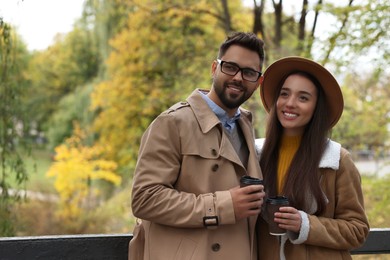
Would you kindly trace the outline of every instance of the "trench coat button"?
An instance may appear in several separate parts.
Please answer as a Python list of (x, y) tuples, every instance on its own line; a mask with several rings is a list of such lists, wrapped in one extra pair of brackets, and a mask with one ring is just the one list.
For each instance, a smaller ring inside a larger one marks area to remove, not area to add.
[(216, 172), (219, 168), (219, 165), (218, 164), (214, 164), (212, 167), (212, 171)]
[(215, 156), (217, 155), (217, 153), (216, 149), (212, 148), (211, 151), (212, 155)]
[(219, 243), (216, 243), (212, 245), (212, 250), (215, 252), (219, 251), (221, 246), (220, 245)]

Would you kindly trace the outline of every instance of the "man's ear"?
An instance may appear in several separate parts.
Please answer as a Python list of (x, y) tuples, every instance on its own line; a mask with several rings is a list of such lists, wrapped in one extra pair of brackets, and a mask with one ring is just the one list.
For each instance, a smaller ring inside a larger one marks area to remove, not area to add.
[(213, 77), (214, 75), (218, 65), (217, 61), (214, 60), (211, 66), (211, 73)]
[(261, 85), (263, 83), (264, 77), (262, 74), (259, 79), (259, 85)]
[(264, 78), (265, 77), (261, 76), (260, 77), (258, 80), (258, 84), (256, 88), (256, 89), (260, 87), (264, 79)]

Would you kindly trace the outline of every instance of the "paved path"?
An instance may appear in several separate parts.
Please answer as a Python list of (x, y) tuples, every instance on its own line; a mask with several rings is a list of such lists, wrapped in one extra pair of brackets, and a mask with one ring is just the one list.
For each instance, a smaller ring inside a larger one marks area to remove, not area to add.
[[(53, 194), (47, 194), (39, 192), (31, 191), (20, 190), (18, 194), (22, 197), (26, 197), (26, 198), (38, 200), (43, 201), (57, 202), (59, 200), (58, 196), (57, 196)], [(16, 195), (17, 191), (13, 189), (8, 189), (9, 194), (12, 195)], [(2, 190), (0, 187), (0, 192), (1, 194)]]
[(370, 160), (367, 160), (363, 161), (355, 161), (355, 163), (361, 174), (361, 175), (372, 176), (383, 177), (390, 174), (390, 160), (384, 160), (376, 161)]

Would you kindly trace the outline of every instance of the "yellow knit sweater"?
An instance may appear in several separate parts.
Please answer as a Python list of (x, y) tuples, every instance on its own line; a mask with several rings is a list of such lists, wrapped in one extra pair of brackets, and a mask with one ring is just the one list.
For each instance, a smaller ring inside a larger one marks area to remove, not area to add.
[(279, 195), (283, 195), (282, 192), (286, 175), (287, 171), (289, 168), (293, 158), (296, 152), (297, 151), (301, 141), (301, 136), (288, 136), (284, 135), (282, 136), (281, 145), (279, 151), (278, 171), (277, 172), (277, 191)]

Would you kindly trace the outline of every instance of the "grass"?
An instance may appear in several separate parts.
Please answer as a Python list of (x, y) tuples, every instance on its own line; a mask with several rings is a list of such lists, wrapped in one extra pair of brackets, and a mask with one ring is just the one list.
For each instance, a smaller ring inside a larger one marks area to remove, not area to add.
[(25, 163), (29, 178), (29, 179), (26, 185), (27, 190), (37, 191), (45, 193), (55, 193), (54, 184), (54, 180), (50, 178), (46, 177), (46, 173), (50, 167), (52, 160), (52, 153), (46, 150), (40, 149), (36, 149), (38, 150), (33, 150), (31, 156), (25, 158)]
[(46, 177), (46, 173), (48, 170), (52, 162), (52, 155), (49, 151), (42, 149), (35, 149), (29, 154), (26, 152), (19, 152), (24, 164), (25, 169), (27, 173), (28, 179), (26, 182), (19, 186), (16, 181), (16, 175), (13, 171), (7, 172), (6, 183), (9, 184), (11, 189), (26, 190), (47, 193), (55, 193), (54, 184), (54, 180)]
[(390, 215), (387, 213), (390, 212), (390, 191), (388, 188), (390, 185), (390, 174), (385, 177), (381, 178), (368, 177), (364, 176), (362, 178), (362, 186), (364, 197), (365, 203), (365, 207), (371, 228), (386, 228), (390, 227)]
[[(390, 185), (390, 176), (388, 175), (387, 177), (381, 178), (370, 177), (366, 176), (362, 176), (362, 187), (364, 195), (365, 205), (366, 210), (370, 225), (370, 228), (386, 228), (390, 227), (390, 215), (387, 213), (390, 212), (390, 191), (387, 189)], [(386, 254), (380, 255), (355, 255), (351, 257), (355, 260), (390, 260), (390, 255)]]

